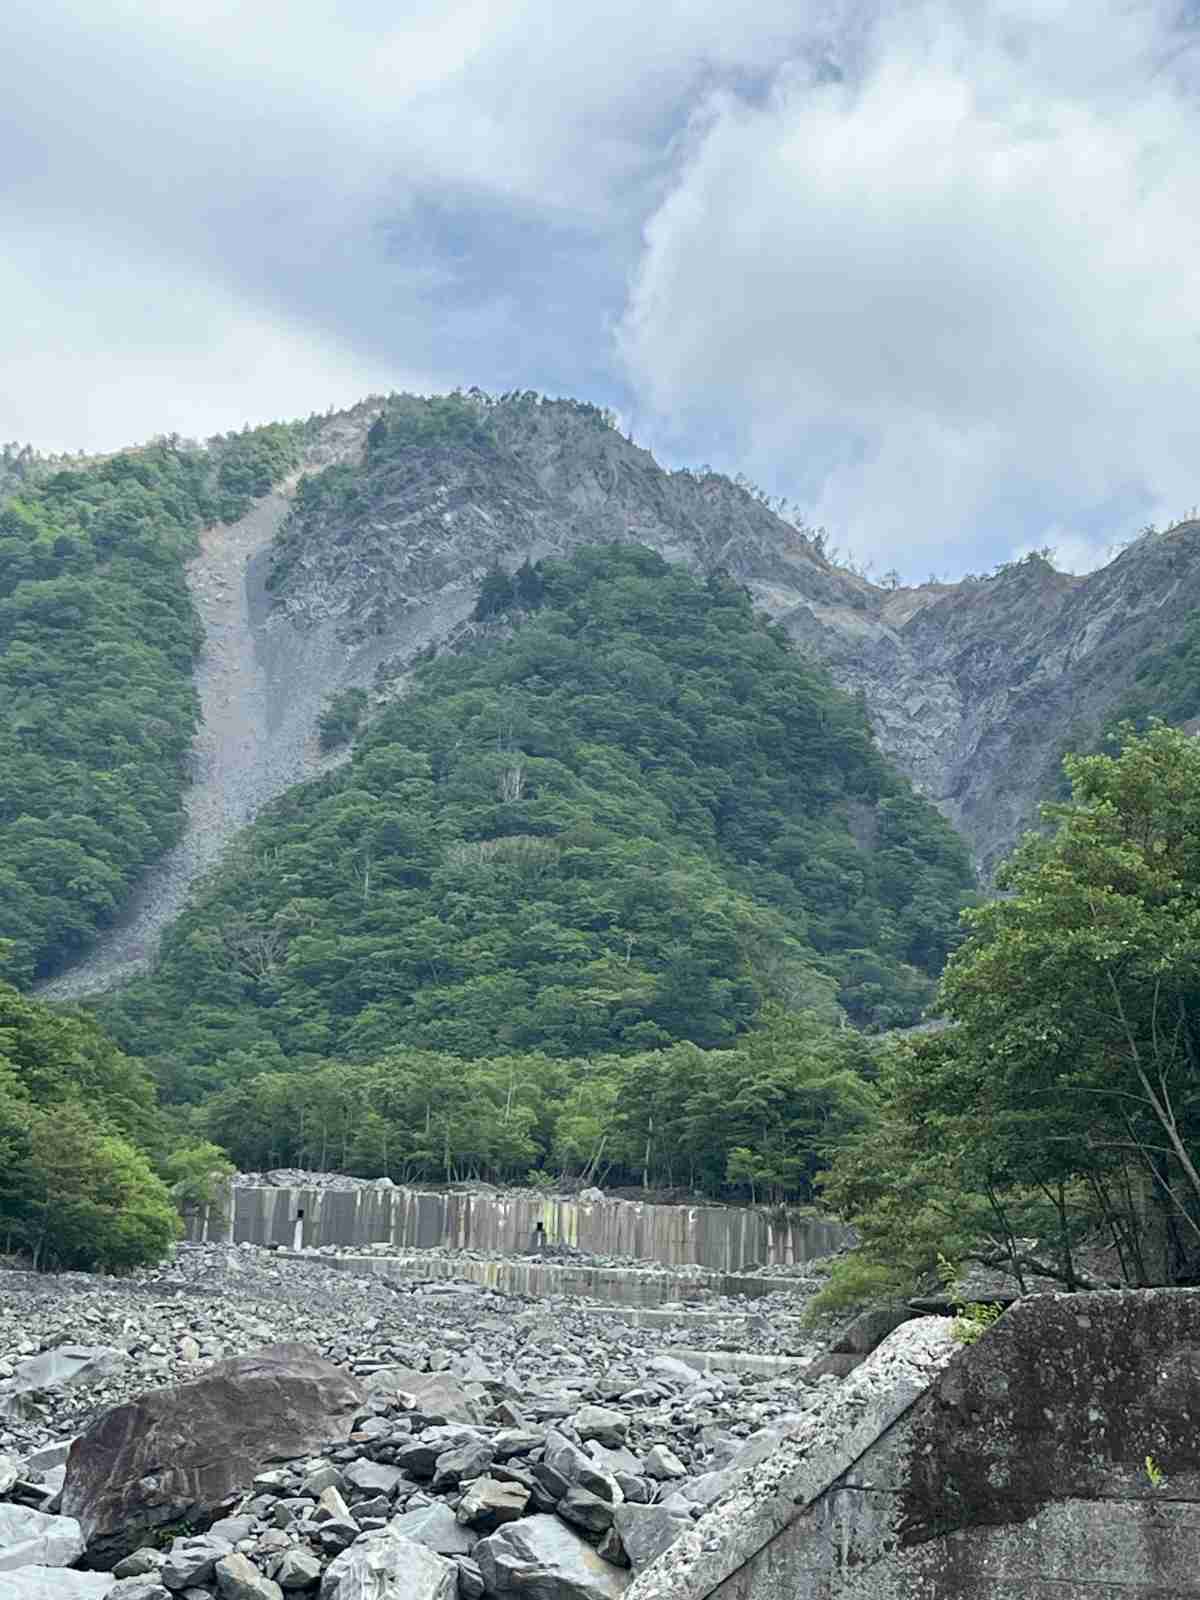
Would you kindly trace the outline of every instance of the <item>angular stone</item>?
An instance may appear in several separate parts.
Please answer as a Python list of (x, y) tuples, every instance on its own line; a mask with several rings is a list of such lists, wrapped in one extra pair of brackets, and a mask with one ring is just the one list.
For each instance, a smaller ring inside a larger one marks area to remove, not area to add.
[(402, 1600), (458, 1600), (458, 1570), (454, 1563), (395, 1531), (393, 1526), (363, 1536), (335, 1559), (326, 1570), (321, 1587), (321, 1600)]
[(485, 1595), (485, 1588), (482, 1574), (477, 1564), (469, 1557), (457, 1557), (456, 1561), (459, 1581), (459, 1600), (482, 1600)]
[(17, 1481), (20, 1474), (21, 1468), (16, 1458), (11, 1455), (0, 1453), (0, 1496), (6, 1495)]
[(173, 1600), (172, 1594), (155, 1578), (151, 1576), (132, 1577), (119, 1581), (109, 1592), (108, 1600)]
[(477, 1545), (473, 1554), (482, 1574), (487, 1595), (504, 1600), (619, 1600), (632, 1580), (632, 1575), (603, 1560), (584, 1540), (553, 1515), (539, 1515), (508, 1524)]
[(419, 1373), (412, 1369), (398, 1366), (379, 1369), (364, 1380), (364, 1386), (369, 1394), (404, 1394), (411, 1397), (414, 1409), (418, 1409), (428, 1416), (441, 1416), (449, 1422), (477, 1423), (482, 1420), (483, 1408), (468, 1392), (461, 1382), (446, 1373)]
[(160, 1572), (161, 1583), (170, 1590), (180, 1590), (207, 1582), (212, 1577), (216, 1563), (222, 1556), (232, 1553), (232, 1547), (229, 1541), (206, 1534), (194, 1537), (176, 1539), (170, 1548)]
[(611, 1501), (601, 1498), (575, 1483), (556, 1507), (558, 1516), (593, 1533), (601, 1534), (612, 1526), (615, 1509)]
[(489, 1443), (478, 1439), (456, 1449), (448, 1450), (438, 1457), (435, 1463), (432, 1485), (435, 1491), (453, 1487), (464, 1481), (478, 1477), (487, 1471), (492, 1462), (494, 1453)]
[(688, 1470), (675, 1454), (666, 1445), (658, 1444), (651, 1448), (645, 1458), (643, 1470), (647, 1476), (662, 1481), (686, 1478)]
[(419, 1478), (431, 1478), (439, 1457), (446, 1452), (481, 1440), (482, 1436), (476, 1429), (457, 1426), (441, 1426), (426, 1429), (419, 1438), (396, 1451), (396, 1464), (404, 1472)]
[(398, 1486), (407, 1479), (403, 1469), (396, 1466), (360, 1459), (348, 1466), (342, 1475), (346, 1485), (365, 1493), (381, 1493), (389, 1496), (395, 1493)]
[(582, 1441), (595, 1440), (606, 1447), (615, 1448), (622, 1446), (629, 1428), (629, 1418), (623, 1414), (607, 1408), (589, 1405), (581, 1408), (571, 1420)]
[(318, 1524), (353, 1521), (349, 1508), (337, 1488), (330, 1486), (322, 1489), (316, 1505), (311, 1514), (312, 1521)]
[(613, 1524), (628, 1557), (635, 1571), (640, 1571), (671, 1545), (692, 1524), (690, 1516), (677, 1516), (662, 1505), (640, 1505), (626, 1504), (615, 1508)]
[(0, 1571), (12, 1571), (26, 1566), (69, 1567), (83, 1553), (84, 1543), (79, 1523), (73, 1518), (55, 1516), (14, 1504), (4, 1503), (0, 1505)]
[(202, 1520), (212, 1515), (234, 1490), (245, 1487), (268, 1461), (306, 1456), (325, 1444), (345, 1439), (365, 1398), (359, 1384), (304, 1345), (282, 1345), (216, 1364), (194, 1382), (147, 1393), (103, 1413), (72, 1445), (63, 1495), (63, 1512), (79, 1520), (92, 1564), (107, 1564), (139, 1546), (150, 1529), (174, 1522)]
[(310, 1552), (298, 1546), (294, 1546), (283, 1553), (274, 1575), (277, 1582), (283, 1590), (301, 1589), (314, 1585), (320, 1578), (322, 1567), (320, 1560)]
[(476, 1479), (464, 1495), (455, 1514), (459, 1522), (477, 1528), (486, 1533), (505, 1523), (516, 1520), (525, 1514), (530, 1498), (530, 1491), (519, 1483), (499, 1481), (486, 1475)]
[(503, 1461), (515, 1456), (524, 1456), (544, 1445), (547, 1431), (543, 1428), (519, 1427), (502, 1430), (493, 1438), (492, 1444), (496, 1459)]
[(340, 1490), (342, 1486), (342, 1476), (338, 1468), (328, 1461), (320, 1461), (303, 1476), (300, 1488), (301, 1494), (319, 1497), (323, 1491), (329, 1488)]
[(67, 1387), (77, 1383), (97, 1382), (119, 1371), (128, 1364), (129, 1357), (125, 1351), (113, 1347), (62, 1345), (19, 1364), (9, 1385), (9, 1392), (15, 1395), (34, 1391)]
[(143, 1547), (124, 1558), (113, 1567), (113, 1575), (120, 1579), (158, 1574), (165, 1560), (164, 1552), (151, 1547)]
[(477, 1539), (461, 1525), (448, 1505), (441, 1501), (419, 1508), (392, 1519), (389, 1526), (396, 1533), (443, 1555), (469, 1554)]
[(283, 1591), (278, 1583), (265, 1575), (245, 1556), (238, 1552), (221, 1558), (216, 1564), (215, 1574), (220, 1600), (282, 1600)]

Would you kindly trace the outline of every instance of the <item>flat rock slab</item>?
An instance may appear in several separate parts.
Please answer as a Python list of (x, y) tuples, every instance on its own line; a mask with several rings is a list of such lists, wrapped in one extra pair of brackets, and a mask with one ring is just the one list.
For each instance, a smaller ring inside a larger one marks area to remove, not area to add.
[(211, 1516), (232, 1492), (248, 1485), (266, 1462), (314, 1455), (328, 1444), (344, 1441), (366, 1398), (358, 1382), (304, 1345), (275, 1345), (251, 1355), (217, 1363), (195, 1382), (147, 1393), (103, 1413), (71, 1446), (63, 1495), (63, 1512), (80, 1522), (90, 1566), (109, 1566), (145, 1542), (149, 1531), (168, 1523), (199, 1521)]
[(31, 1565), (9, 1572), (0, 1572), (0, 1600), (105, 1600), (118, 1581), (109, 1573), (83, 1572)]
[(30, 1566), (54, 1568), (68, 1566), (83, 1553), (84, 1543), (79, 1523), (74, 1518), (51, 1515), (15, 1504), (0, 1503), (0, 1573)]

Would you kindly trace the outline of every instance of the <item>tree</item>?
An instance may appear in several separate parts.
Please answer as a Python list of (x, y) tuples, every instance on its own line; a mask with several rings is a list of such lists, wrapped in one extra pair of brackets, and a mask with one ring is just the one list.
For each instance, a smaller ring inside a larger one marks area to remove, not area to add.
[[(1080, 1234), (1105, 1225), (1126, 1278), (1133, 1282), (1191, 1279), (1200, 1247), (1200, 742), (1159, 723), (1139, 737), (1126, 725), (1119, 754), (1067, 758), (1073, 799), (1043, 809), (1054, 834), (1028, 836), (999, 878), (1002, 896), (966, 915), (967, 939), (948, 964), (939, 995), (953, 1029), (896, 1051), (881, 1080), (882, 1123), (879, 1137), (846, 1151), (835, 1165), (828, 1192), (846, 1214), (857, 1217), (876, 1256), (887, 1258), (905, 1232), (910, 1263), (915, 1229), (903, 1197), (925, 1193), (923, 1212), (940, 1211), (957, 1248), (1027, 1269), (1017, 1239), (1037, 1232), (1049, 1247), (1039, 1266), (1073, 1288), (1088, 1281), (1074, 1257)], [(935, 1245), (936, 1226), (922, 1232), (926, 1258)]]
[(509, 610), (515, 602), (516, 592), (512, 577), (497, 565), (489, 570), (484, 577), (472, 616), (477, 621), (484, 621)]

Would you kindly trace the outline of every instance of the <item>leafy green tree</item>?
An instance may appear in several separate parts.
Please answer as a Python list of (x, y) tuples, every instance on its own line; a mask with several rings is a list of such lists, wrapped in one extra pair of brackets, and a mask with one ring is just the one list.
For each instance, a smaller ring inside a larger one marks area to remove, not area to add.
[(1040, 1265), (1072, 1288), (1090, 1281), (1076, 1259), (1079, 1238), (1105, 1227), (1126, 1280), (1136, 1282), (1189, 1279), (1200, 1252), (1200, 1175), (1195, 1154), (1200, 1118), (1200, 744), (1159, 723), (1140, 736), (1127, 727), (1120, 754), (1069, 758), (1073, 800), (1045, 809), (1055, 833), (1029, 836), (1001, 875), (1002, 896), (968, 915), (968, 939), (949, 961), (940, 992), (953, 1029), (896, 1050), (882, 1072), (880, 1128), (839, 1155), (827, 1191), (844, 1212), (856, 1218), (874, 1258), (915, 1268), (939, 1252), (1009, 1260), (1019, 1275), (1033, 1268), (1017, 1242), (1032, 1235), (1044, 1241)]

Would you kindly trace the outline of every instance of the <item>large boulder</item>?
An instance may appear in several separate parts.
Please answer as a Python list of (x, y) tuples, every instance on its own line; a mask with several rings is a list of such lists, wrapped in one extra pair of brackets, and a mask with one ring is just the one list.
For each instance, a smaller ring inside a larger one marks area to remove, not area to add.
[(595, 1550), (554, 1515), (538, 1515), (508, 1524), (477, 1545), (472, 1555), (482, 1573), (487, 1594), (501, 1600), (511, 1596), (524, 1600), (618, 1600), (633, 1579), (630, 1572), (615, 1567), (600, 1557)]
[(325, 1572), (320, 1589), (321, 1600), (458, 1600), (458, 1569), (454, 1562), (403, 1536), (389, 1526), (363, 1536), (334, 1559)]
[(68, 1567), (83, 1553), (84, 1543), (79, 1523), (73, 1518), (51, 1515), (16, 1504), (0, 1502), (0, 1572), (6, 1572), (28, 1566)]
[(234, 1491), (248, 1485), (265, 1463), (314, 1455), (327, 1444), (344, 1442), (366, 1397), (357, 1381), (304, 1345), (272, 1345), (254, 1354), (216, 1363), (197, 1381), (147, 1393), (103, 1413), (74, 1441), (68, 1460), (61, 1510), (81, 1523), (88, 1565), (106, 1568), (144, 1542), (152, 1529), (174, 1523), (205, 1523)]

